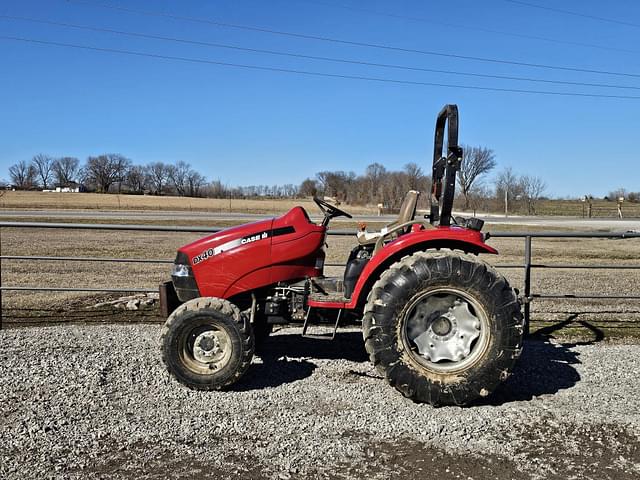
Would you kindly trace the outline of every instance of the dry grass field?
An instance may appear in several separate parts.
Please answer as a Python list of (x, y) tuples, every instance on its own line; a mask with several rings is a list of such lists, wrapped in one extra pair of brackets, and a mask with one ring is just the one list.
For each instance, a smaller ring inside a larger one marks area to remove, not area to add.
[[(4, 228), (2, 232), (2, 255), (78, 256), (132, 258), (136, 257), (172, 260), (178, 247), (197, 238), (202, 234)], [(2, 260), (2, 284), (6, 286), (42, 286), (127, 288), (131, 287), (154, 288), (169, 275), (170, 264), (95, 263), (50, 261), (42, 262)], [(21, 325), (35, 323), (129, 321), (161, 321), (155, 309), (130, 312), (108, 308), (90, 308), (97, 303), (115, 297), (111, 295), (78, 293), (20, 292), (3, 292), (3, 311), (5, 325)], [(535, 300), (532, 307), (535, 329), (544, 328), (548, 331), (560, 328), (565, 332), (599, 336), (630, 336), (640, 332), (640, 301), (618, 300), (581, 300)], [(601, 239), (569, 240), (563, 239), (533, 239), (534, 263), (636, 264), (640, 248), (640, 239), (621, 240)], [(554, 270), (533, 270), (533, 293), (615, 294), (638, 295), (640, 271), (624, 270)], [(522, 264), (524, 240), (494, 238), (488, 242), (500, 251), (500, 256), (483, 256), (484, 260), (497, 264)], [(329, 236), (328, 262), (343, 263), (355, 242), (355, 238)], [(502, 269), (514, 287), (522, 288), (522, 269)], [(327, 267), (326, 275), (340, 275), (341, 267)], [(336, 223), (335, 228), (353, 228), (353, 223)]]
[[(569, 216), (580, 217), (588, 215), (588, 208), (586, 204), (578, 200), (544, 200), (537, 203), (535, 208), (538, 215), (547, 216)], [(617, 207), (617, 202), (598, 199), (594, 199), (592, 205), (592, 217), (597, 218), (608, 217), (615, 218), (618, 216)], [(622, 213), (625, 218), (640, 218), (640, 203), (627, 202), (623, 202), (622, 207)]]
[[(588, 208), (587, 204), (578, 199), (574, 200), (540, 200), (535, 205), (535, 213), (539, 216), (551, 216), (588, 217)], [(600, 199), (594, 199), (592, 203), (592, 218), (618, 218), (617, 202)], [(640, 218), (640, 203), (630, 202), (624, 202), (622, 205), (623, 218)], [(503, 203), (492, 207), (482, 207), (476, 212), (480, 216), (487, 213), (504, 214)], [(527, 215), (527, 210), (523, 202), (514, 202), (510, 207), (510, 215)], [(486, 208), (494, 208), (490, 211)]]
[[(62, 193), (18, 191), (5, 191), (0, 197), (0, 208), (15, 209), (21, 208), (30, 209), (82, 209), (105, 210), (151, 210), (249, 213), (274, 214), (286, 212), (295, 205), (302, 205), (312, 211), (317, 208), (311, 199), (264, 200), (218, 199), (165, 196), (83, 193)], [(350, 206), (349, 211), (356, 214), (367, 213), (373, 213), (373, 209), (365, 207)]]
[[(222, 199), (215, 199), (163, 196), (114, 194), (29, 192), (17, 191), (5, 191), (0, 193), (0, 208), (15, 209), (77, 209), (110, 210), (191, 211), (222, 213), (226, 212), (275, 214), (284, 212), (296, 205), (308, 206), (311, 212), (316, 208), (311, 199), (262, 200)], [(586, 204), (578, 200), (541, 200), (536, 205), (537, 214), (543, 216), (568, 216), (581, 217), (587, 214)], [(593, 200), (592, 217), (617, 217), (617, 202), (601, 200)], [(625, 218), (640, 218), (640, 203), (624, 202), (622, 209)], [(377, 210), (372, 207), (348, 205), (349, 212), (355, 214), (373, 214)], [(488, 212), (481, 210), (477, 214), (503, 212)]]

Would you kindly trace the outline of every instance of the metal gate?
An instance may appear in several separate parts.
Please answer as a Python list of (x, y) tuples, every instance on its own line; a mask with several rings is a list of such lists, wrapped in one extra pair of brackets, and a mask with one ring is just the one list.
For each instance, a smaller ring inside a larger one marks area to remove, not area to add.
[[(60, 256), (33, 256), (7, 255), (2, 252), (2, 228), (90, 230), (105, 230), (151, 232), (202, 233), (214, 233), (223, 229), (215, 227), (183, 227), (140, 225), (50, 223), (32, 222), (0, 222), (0, 328), (2, 328), (2, 296), (5, 291), (95, 292), (112, 293), (145, 293), (156, 292), (158, 288), (106, 287), (85, 286), (63, 287), (52, 287), (36, 285), (24, 286), (6, 285), (2, 284), (2, 262), (7, 261), (22, 261), (101, 262), (155, 264), (172, 264), (174, 260), (166, 259)], [(544, 294), (533, 292), (531, 286), (531, 274), (534, 269), (579, 269), (600, 270), (604, 269), (633, 270), (640, 270), (640, 264), (556, 264), (534, 263), (532, 247), (534, 238), (598, 238), (626, 240), (640, 237), (640, 233), (634, 232), (615, 233), (609, 232), (501, 232), (487, 234), (487, 238), (519, 238), (523, 240), (523, 261), (519, 264), (496, 264), (495, 267), (509, 269), (523, 269), (524, 279), (520, 289), (523, 299), (525, 320), (528, 326), (531, 316), (531, 303), (537, 299), (557, 299), (561, 298), (580, 299), (603, 299), (640, 300), (640, 295), (616, 295), (572, 293)], [(328, 235), (354, 236), (355, 232), (351, 230), (329, 230)], [(344, 264), (328, 263), (325, 266), (344, 266)]]

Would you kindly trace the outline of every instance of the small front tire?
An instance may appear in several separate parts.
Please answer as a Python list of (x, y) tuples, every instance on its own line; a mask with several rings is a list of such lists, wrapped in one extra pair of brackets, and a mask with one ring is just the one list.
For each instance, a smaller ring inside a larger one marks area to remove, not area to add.
[(204, 297), (191, 300), (178, 307), (168, 318), (163, 328), (161, 336), (161, 349), (162, 359), (168, 371), (176, 380), (192, 389), (203, 390), (217, 390), (228, 386), (238, 381), (249, 367), (254, 353), (254, 341), (252, 329), (249, 321), (236, 306), (226, 300), (212, 297)]

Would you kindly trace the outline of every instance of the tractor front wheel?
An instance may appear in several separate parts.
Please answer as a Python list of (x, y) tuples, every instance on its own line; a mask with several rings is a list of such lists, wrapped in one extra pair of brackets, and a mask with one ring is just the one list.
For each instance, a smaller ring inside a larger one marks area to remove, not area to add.
[(391, 266), (374, 285), (369, 297), (363, 322), (365, 345), (372, 361), (392, 386), (411, 399), (436, 405), (464, 405), (479, 397), (489, 395), (499, 383), (507, 378), (522, 349), (523, 323), (518, 300), (505, 278), (489, 265), (465, 254), (451, 251), (441, 251), (432, 253), (416, 253)]
[(161, 336), (161, 350), (163, 362), (171, 375), (188, 387), (199, 390), (215, 390), (231, 385), (241, 378), (250, 365), (254, 351), (254, 338), (249, 320), (244, 317), (236, 306), (224, 299), (205, 297), (191, 300), (178, 307), (168, 318), (163, 328)]

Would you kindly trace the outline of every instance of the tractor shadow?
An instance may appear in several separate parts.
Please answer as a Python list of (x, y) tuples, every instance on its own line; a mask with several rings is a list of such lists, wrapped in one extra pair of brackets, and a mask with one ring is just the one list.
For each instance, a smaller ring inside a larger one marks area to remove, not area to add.
[[(572, 315), (566, 320), (539, 330), (525, 341), (523, 352), (510, 378), (498, 387), (491, 396), (476, 403), (478, 405), (490, 405), (495, 406), (518, 401), (530, 401), (537, 397), (545, 395), (552, 395), (562, 390), (570, 389), (582, 379), (574, 366), (581, 363), (578, 352), (573, 349), (578, 346), (589, 345), (597, 343), (604, 339), (604, 333), (598, 328), (585, 321), (576, 321), (577, 315)], [(588, 341), (566, 342), (552, 342), (555, 332), (575, 322), (590, 331), (594, 338)]]
[[(522, 355), (517, 363), (512, 376), (506, 381), (488, 398), (477, 401), (473, 405), (489, 405), (496, 406), (511, 402), (528, 401), (543, 395), (552, 395), (562, 390), (570, 389), (580, 381), (581, 377), (574, 366), (580, 364), (579, 354), (574, 347), (595, 344), (604, 339), (604, 333), (598, 328), (585, 321), (577, 320), (578, 315), (573, 314), (564, 321), (539, 330), (526, 340)], [(253, 363), (245, 377), (231, 389), (238, 391), (247, 391), (279, 386), (301, 380), (312, 375), (317, 366), (314, 360), (345, 360), (360, 363), (369, 362), (360, 331), (339, 332), (333, 341), (304, 338), (298, 333), (290, 333), (286, 330), (267, 338), (256, 355), (261, 361)], [(572, 324), (578, 324), (591, 332), (592, 337), (589, 341), (561, 342), (554, 342), (554, 333)]]
[(317, 366), (312, 360), (335, 360), (340, 359), (361, 363), (369, 360), (365, 350), (361, 332), (357, 332), (338, 332), (334, 340), (328, 340), (304, 338), (299, 334), (275, 334), (268, 337), (261, 346), (256, 355), (262, 362), (254, 362), (239, 383), (232, 389), (238, 391), (257, 390), (268, 387), (275, 387), (304, 379), (312, 375)]

